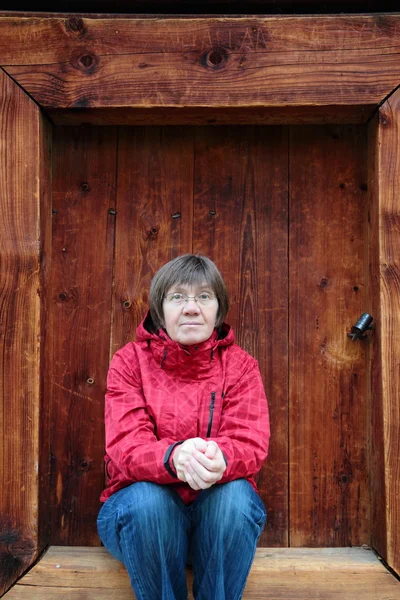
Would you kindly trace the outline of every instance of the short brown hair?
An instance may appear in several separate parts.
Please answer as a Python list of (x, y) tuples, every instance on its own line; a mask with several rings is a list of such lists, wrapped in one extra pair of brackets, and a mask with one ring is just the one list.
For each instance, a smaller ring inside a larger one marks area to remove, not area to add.
[(221, 274), (213, 261), (206, 256), (190, 254), (186, 254), (177, 257), (162, 266), (153, 277), (150, 288), (150, 312), (154, 326), (158, 329), (164, 325), (163, 301), (167, 292), (172, 286), (182, 284), (190, 285), (201, 284), (205, 281), (216, 296), (219, 304), (217, 316), (216, 325), (218, 328), (223, 323), (229, 308), (229, 299), (228, 292)]

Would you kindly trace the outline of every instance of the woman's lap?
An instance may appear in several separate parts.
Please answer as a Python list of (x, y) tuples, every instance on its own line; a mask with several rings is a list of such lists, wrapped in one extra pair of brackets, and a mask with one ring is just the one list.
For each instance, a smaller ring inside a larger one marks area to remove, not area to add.
[[(196, 584), (215, 588), (217, 584), (229, 589), (222, 572), (234, 570), (228, 578), (237, 581), (237, 568), (243, 569), (242, 578), (246, 578), (253, 558), (256, 544), (265, 522), (265, 509), (258, 495), (246, 480), (240, 479), (224, 484), (217, 484), (206, 490), (202, 490), (193, 504), (185, 506), (180, 497), (171, 487), (147, 482), (138, 482), (117, 492), (107, 500), (101, 509), (98, 519), (99, 534), (105, 547), (117, 558), (124, 562), (129, 572), (135, 592), (140, 584), (140, 564), (146, 564), (153, 572), (153, 579), (157, 569), (164, 569), (164, 563), (171, 566), (170, 571), (183, 571), (190, 552), (195, 575), (195, 593)], [(184, 573), (171, 583), (173, 588), (162, 598), (185, 597), (182, 587), (184, 580)], [(210, 560), (214, 571), (221, 571), (220, 583), (206, 581), (210, 576)], [(239, 597), (236, 592), (225, 592), (227, 597)], [(143, 597), (151, 598), (150, 591), (143, 591)], [(221, 593), (216, 593), (215, 598), (226, 597)], [(240, 564), (234, 564), (240, 556)]]

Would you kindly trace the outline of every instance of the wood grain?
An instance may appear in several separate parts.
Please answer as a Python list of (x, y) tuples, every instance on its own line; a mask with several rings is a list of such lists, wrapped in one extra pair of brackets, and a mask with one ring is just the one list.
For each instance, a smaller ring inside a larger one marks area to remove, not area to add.
[[(94, 67), (84, 68), (64, 64), (21, 66), (6, 66), (5, 71), (44, 108), (143, 107), (197, 107), (201, 106), (268, 107), (315, 105), (376, 105), (395, 88), (400, 78), (399, 55), (393, 54), (385, 59), (373, 49), (351, 54), (348, 50), (324, 52), (325, 63), (318, 60), (319, 53), (297, 51), (293, 54), (282, 52), (275, 55), (258, 53), (235, 54), (215, 53), (224, 64), (219, 69), (205, 65), (201, 54), (184, 52), (152, 53), (137, 55), (105, 56), (86, 59)], [(357, 81), (354, 77), (355, 72), (363, 73)]]
[(379, 148), (381, 141), (379, 123), (379, 113), (377, 113), (368, 126), (368, 147), (369, 231), (370, 302), (368, 312), (374, 317), (374, 334), (372, 339), (370, 360), (371, 364), (370, 389), (371, 407), (371, 429), (373, 434), (371, 438), (371, 543), (374, 549), (387, 560), (387, 502), (385, 480), (386, 476), (385, 469), (384, 412), (384, 404), (382, 380), (381, 313), (380, 240), (380, 218), (379, 214), (380, 206), (380, 167), (381, 153)]
[(366, 123), (376, 110), (376, 106), (372, 105), (340, 106), (322, 106), (244, 107), (227, 107), (221, 108), (207, 107), (187, 108), (181, 107), (125, 108), (89, 108), (64, 110), (60, 109), (47, 109), (48, 116), (55, 125), (63, 125), (74, 126), (89, 123), (95, 125), (132, 125), (136, 126), (153, 125), (223, 125), (232, 124), (241, 125), (314, 124), (357, 124)]
[(16, 18), (4, 17), (0, 19), (0, 64), (43, 108), (143, 107), (180, 107), (337, 106), (376, 105), (397, 86), (400, 78), (399, 53), (399, 15), (381, 16), (354, 16), (263, 18), (140, 19), (60, 19)]
[(1, 464), (0, 507), (0, 595), (30, 566), (39, 550), (38, 534), (39, 484), (38, 480), (40, 411), (42, 389), (40, 384), (41, 352), (40, 343), (43, 330), (43, 317), (40, 304), (40, 296), (42, 292), (41, 250), (44, 244), (41, 226), (46, 222), (40, 207), (43, 190), (49, 187), (49, 179), (39, 180), (40, 158), (47, 150), (43, 119), (36, 105), (0, 70), (0, 209), (2, 217), (2, 234), (0, 240), (1, 264), (0, 315), (0, 376), (1, 382), (0, 409), (0, 460)]
[(52, 357), (48, 395), (51, 399), (52, 506), (50, 515), (53, 543), (99, 545), (95, 522), (100, 505), (99, 497), (104, 485), (104, 423), (103, 412), (106, 374), (108, 365), (111, 318), (111, 294), (115, 215), (109, 213), (115, 206), (117, 132), (115, 128), (87, 128), (75, 129), (56, 129), (54, 139), (53, 222), (53, 245), (49, 339)]
[(149, 289), (152, 277), (163, 264), (179, 255), (192, 250), (193, 193), (193, 131), (189, 128), (181, 129), (161, 127), (133, 128), (119, 128), (117, 214), (117, 228), (115, 254), (113, 319), (111, 349), (112, 354), (123, 345), (135, 338), (136, 328), (144, 316), (149, 306)]
[(268, 512), (268, 526), (260, 542), (262, 546), (287, 545), (288, 535), (288, 504), (287, 457), (288, 440), (287, 421), (287, 293), (287, 131), (283, 128), (241, 127), (216, 129), (209, 127), (196, 130), (195, 173), (195, 197), (193, 247), (194, 252), (208, 255), (217, 263), (227, 284), (231, 300), (231, 307), (227, 320), (234, 328), (238, 343), (258, 360), (270, 402), (272, 438), (269, 456), (259, 476), (259, 488)]
[(50, 292), (50, 284), (52, 264), (52, 143), (53, 128), (51, 124), (43, 117), (40, 121), (40, 129), (41, 151), (39, 159), (40, 201), (40, 251), (41, 267), (40, 278), (41, 284), (40, 293), (41, 315), (40, 358), (40, 384), (42, 392), (40, 402), (40, 417), (39, 422), (40, 426), (39, 463), (39, 548), (46, 548), (50, 542), (50, 531), (49, 512), (51, 499), (50, 478), (51, 463), (50, 458), (50, 414), (51, 404), (47, 394), (50, 366), (52, 358), (50, 352), (48, 320), (49, 316)]
[[(378, 124), (371, 125), (372, 132), (371, 141), (374, 145), (373, 180), (371, 215), (372, 242), (371, 246), (375, 300), (374, 304), (378, 312), (376, 325), (377, 337), (374, 360), (376, 364), (373, 374), (372, 385), (372, 398), (377, 406), (373, 413), (373, 426), (376, 433), (376, 442), (373, 447), (374, 451), (374, 474), (378, 478), (374, 483), (374, 515), (379, 511), (378, 519), (373, 525), (373, 540), (391, 567), (400, 573), (400, 533), (399, 529), (400, 509), (400, 468), (399, 464), (400, 446), (399, 436), (400, 422), (400, 385), (399, 376), (400, 330), (400, 269), (399, 210), (398, 189), (400, 181), (400, 159), (398, 155), (398, 148), (400, 133), (400, 95), (397, 90), (380, 109)], [(386, 535), (386, 541), (380, 530), (381, 526)]]
[(100, 56), (137, 55), (151, 53), (204, 52), (209, 50), (222, 49), (231, 53), (274, 54), (282, 52), (290, 56), (293, 51), (307, 51), (316, 59), (324, 60), (325, 52), (347, 49), (351, 53), (373, 51), (377, 54), (400, 51), (399, 27), (400, 14), (352, 15), (255, 16), (251, 17), (207, 16), (178, 18), (166, 15), (143, 18), (135, 15), (109, 18), (96, 16), (83, 18), (79, 15), (28, 16), (24, 17), (15, 14), (10, 16), (0, 16), (0, 64), (5, 66), (16, 65), (50, 65), (56, 63), (70, 63), (73, 54), (79, 56), (79, 50)]
[[(373, 552), (365, 548), (309, 549), (258, 549), (243, 596), (243, 600), (302, 600), (306, 598), (322, 598), (329, 600), (397, 600), (400, 596), (400, 583), (386, 571)], [(41, 561), (5, 596), (6, 600), (67, 598), (77, 600), (104, 600), (111, 597), (117, 600), (132, 600), (136, 597), (132, 592), (127, 574), (123, 565), (111, 557), (104, 548), (64, 548), (51, 547)], [(189, 589), (194, 575), (189, 569), (187, 575)]]
[(292, 128), (290, 164), (290, 327), (290, 516), (291, 546), (335, 546), (358, 545), (369, 541), (369, 419), (366, 346), (369, 341), (353, 342), (345, 336), (367, 307), (365, 271), (366, 254), (364, 240), (367, 236), (366, 165), (366, 137), (364, 129), (348, 127)]

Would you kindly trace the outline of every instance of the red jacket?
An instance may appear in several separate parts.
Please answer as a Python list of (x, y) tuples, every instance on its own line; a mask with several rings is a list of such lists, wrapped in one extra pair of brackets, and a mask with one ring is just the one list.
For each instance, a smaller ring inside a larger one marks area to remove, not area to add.
[(148, 315), (137, 330), (137, 341), (129, 343), (114, 354), (108, 373), (105, 415), (106, 437), (106, 462), (109, 483), (99, 499), (103, 502), (118, 490), (140, 480), (173, 485), (186, 504), (192, 503), (199, 492), (192, 490), (189, 485), (177, 479), (169, 461), (171, 453), (177, 442), (196, 437), (217, 441), (228, 465), (219, 484), (239, 478), (247, 478), (256, 490), (254, 475), (259, 471), (267, 455), (270, 431), (267, 403), (257, 361), (235, 344), (233, 330), (224, 324), (218, 339), (216, 329), (210, 339), (195, 346), (185, 347), (169, 338), (165, 332), (150, 333), (151, 322)]

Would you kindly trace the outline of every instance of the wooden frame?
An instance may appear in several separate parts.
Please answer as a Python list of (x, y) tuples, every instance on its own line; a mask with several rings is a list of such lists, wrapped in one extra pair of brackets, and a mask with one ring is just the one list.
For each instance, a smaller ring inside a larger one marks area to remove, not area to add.
[(0, 17), (1, 112), (0, 117), (0, 201), (3, 229), (0, 243), (4, 258), (2, 273), (0, 346), (2, 354), (3, 397), (0, 407), (3, 434), (0, 446), (5, 467), (0, 493), (0, 558), (5, 576), (0, 593), (32, 564), (46, 544), (46, 505), (48, 478), (48, 455), (46, 415), (42, 401), (46, 354), (44, 319), (46, 309), (45, 282), (48, 270), (50, 161), (49, 121), (55, 124), (113, 124), (334, 123), (369, 123), (371, 226), (371, 311), (376, 321), (372, 387), (373, 462), (371, 475), (373, 495), (372, 544), (392, 568), (400, 572), (400, 475), (398, 470), (400, 414), (399, 376), (400, 348), (400, 207), (395, 188), (400, 181), (400, 160), (397, 153), (400, 132), (400, 14), (367, 16), (217, 18), (82, 18), (78, 16)]

